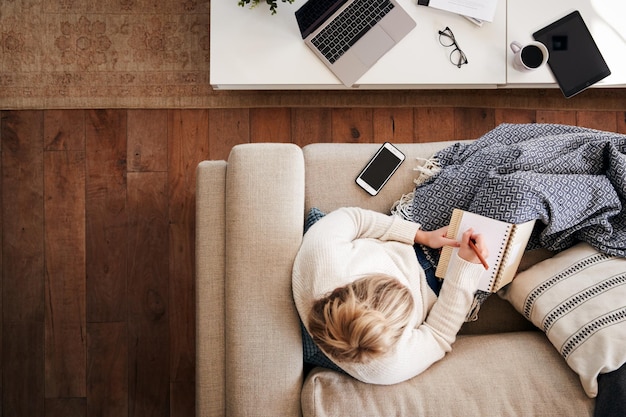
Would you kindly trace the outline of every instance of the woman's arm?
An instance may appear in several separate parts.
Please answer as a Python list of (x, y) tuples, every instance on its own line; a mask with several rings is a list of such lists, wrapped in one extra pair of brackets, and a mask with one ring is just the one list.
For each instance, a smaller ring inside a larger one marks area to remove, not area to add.
[(429, 313), (424, 324), (432, 329), (436, 336), (442, 339), (445, 345), (452, 345), (473, 303), (477, 287), (484, 270), (478, 255), (470, 246), (470, 240), (474, 241), (478, 252), (484, 257), (488, 257), (488, 252), (484, 244), (482, 235), (474, 234), (472, 229), (468, 229), (463, 234), (460, 241), (455, 243), (459, 248), (457, 256), (453, 257), (446, 273), (440, 294)]
[(414, 242), (432, 248), (437, 249), (446, 246), (459, 247), (461, 243), (453, 239), (447, 237), (448, 225), (439, 229), (432, 231), (427, 231), (420, 229), (415, 233)]
[(417, 223), (405, 220), (397, 216), (392, 216), (365, 209), (353, 207), (347, 207), (332, 211), (314, 225), (307, 234), (311, 233), (311, 238), (318, 238), (326, 241), (351, 242), (357, 239), (364, 239), (369, 238), (384, 241), (396, 241), (411, 244), (415, 241), (415, 237), (421, 226)]

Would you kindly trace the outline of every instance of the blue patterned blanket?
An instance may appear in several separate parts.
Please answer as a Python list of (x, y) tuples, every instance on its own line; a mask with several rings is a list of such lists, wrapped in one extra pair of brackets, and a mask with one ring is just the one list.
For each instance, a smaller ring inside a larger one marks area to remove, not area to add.
[[(547, 124), (503, 124), (471, 143), (458, 143), (435, 154), (434, 158), (441, 167), (441, 171), (416, 188), (408, 212), (414, 221), (421, 223), (427, 231), (448, 225), (452, 209), (457, 207), (508, 222), (517, 223), (538, 219), (536, 228), (528, 248), (541, 247), (556, 251), (565, 249), (580, 241), (585, 241), (601, 252), (626, 258), (626, 135), (570, 126)], [(435, 261), (437, 254), (431, 253)]]

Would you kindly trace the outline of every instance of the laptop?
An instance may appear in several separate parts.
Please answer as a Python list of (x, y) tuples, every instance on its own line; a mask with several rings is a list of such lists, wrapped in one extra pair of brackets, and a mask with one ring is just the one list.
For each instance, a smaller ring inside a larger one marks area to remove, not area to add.
[(416, 26), (415, 22), (395, 0), (309, 0), (295, 12), (295, 15), (303, 40), (340, 80), (345, 86), (351, 86), (364, 74), (387, 52), (411, 31)]

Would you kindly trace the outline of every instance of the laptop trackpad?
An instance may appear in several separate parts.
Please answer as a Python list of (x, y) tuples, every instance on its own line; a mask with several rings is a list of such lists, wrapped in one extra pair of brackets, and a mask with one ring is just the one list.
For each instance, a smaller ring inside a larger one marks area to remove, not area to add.
[(377, 60), (393, 47), (395, 42), (383, 29), (378, 26), (375, 26), (364, 35), (350, 50), (367, 66), (374, 64)]

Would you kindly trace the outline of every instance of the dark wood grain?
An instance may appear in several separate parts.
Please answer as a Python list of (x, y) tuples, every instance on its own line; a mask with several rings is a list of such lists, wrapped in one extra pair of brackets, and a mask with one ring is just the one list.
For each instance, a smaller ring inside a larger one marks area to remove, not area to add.
[(494, 121), (496, 126), (502, 123), (536, 123), (536, 111), (524, 109), (495, 109), (494, 116), (495, 120)]
[(283, 107), (277, 108), (256, 108), (250, 110), (250, 139), (254, 142), (278, 142), (287, 143), (291, 142), (291, 113), (289, 108)]
[[(0, 323), (1, 416), (66, 417), (188, 417), (195, 413), (195, 321), (194, 298), (195, 204), (195, 169), (202, 159), (226, 159), (233, 145), (263, 141), (293, 142), (301, 146), (317, 142), (369, 143), (374, 142), (425, 142), (479, 137), (500, 123), (563, 123), (626, 133), (626, 101), (618, 110), (605, 108), (595, 97), (581, 108), (581, 98), (551, 106), (555, 92), (541, 92), (537, 97), (513, 91), (501, 93), (497, 102), (509, 104), (494, 108), (492, 92), (425, 93), (434, 105), (410, 107), (417, 94), (409, 93), (403, 106), (332, 106), (333, 94), (324, 95), (327, 106), (269, 107), (164, 110), (122, 109), (18, 111), (0, 111), (1, 170), (0, 193), (2, 238), (0, 255), (2, 319)], [(616, 92), (608, 103), (615, 108)]]
[(127, 417), (129, 413), (129, 394), (128, 390), (130, 369), (135, 366), (129, 359), (129, 348), (128, 325), (126, 321), (117, 322), (87, 323), (87, 349), (88, 353), (87, 362), (87, 417)]
[(614, 132), (617, 131), (617, 116), (616, 112), (610, 111), (579, 111), (577, 114), (577, 125), (600, 130), (605, 130)]
[(3, 112), (0, 127), (2, 143), (2, 305), (2, 407), (4, 416), (22, 416), (35, 417), (44, 415), (44, 261), (43, 112), (39, 111)]
[(418, 143), (429, 142), (452, 140), (454, 136), (455, 127), (454, 108), (446, 107), (439, 107), (435, 108), (416, 108), (414, 111), (414, 131), (413, 140)]
[(576, 125), (576, 112), (569, 110), (536, 110), (536, 121), (539, 123), (551, 123), (572, 125)]
[(128, 172), (167, 171), (167, 149), (168, 127), (167, 110), (138, 110), (128, 110), (128, 143), (127, 150)]
[(198, 163), (208, 157), (209, 148), (208, 127), (209, 119), (207, 110), (174, 110), (169, 112), (168, 118), (169, 122), (168, 132), (168, 174), (170, 202), (169, 207), (170, 222), (178, 223), (191, 221), (195, 216), (195, 170)]
[(249, 109), (211, 109), (209, 112), (209, 131), (208, 135), (209, 145), (209, 150), (208, 157), (213, 160), (227, 160), (231, 149), (236, 145), (250, 142), (250, 113)]
[(81, 110), (56, 111), (44, 112), (44, 147), (45, 279), (45, 370), (46, 416), (85, 415), (86, 383), (86, 308), (85, 189), (85, 112)]
[(373, 109), (373, 141), (381, 143), (388, 141), (394, 143), (409, 143), (413, 142), (414, 123), (414, 112), (412, 108), (377, 108)]
[(454, 136), (453, 139), (457, 140), (470, 139), (474, 139), (479, 137), (496, 126), (495, 117), (495, 110), (488, 108), (455, 108)]
[(69, 150), (84, 151), (85, 141), (85, 110), (49, 110), (44, 113), (44, 150), (48, 151), (57, 150)]
[(44, 199), (43, 180), (43, 112), (36, 111), (4, 112), (2, 119), (2, 187), (3, 237), (2, 241), (3, 255), (3, 322), (33, 321), (43, 323), (44, 311), (44, 288), (43, 271), (44, 263), (43, 228), (44, 220), (43, 203)]
[[(193, 111), (171, 112), (168, 145), (169, 168), (167, 177), (169, 212), (168, 248), (169, 262), (168, 280), (169, 286), (169, 331), (171, 336), (169, 342), (169, 381), (180, 383), (188, 383), (195, 380), (195, 310), (194, 306), (195, 214), (195, 170), (199, 162), (209, 157), (209, 115), (207, 110), (191, 110)], [(184, 398), (172, 398), (172, 403), (180, 405)], [(172, 390), (169, 395), (175, 397), (181, 392)]]
[(16, 322), (5, 322), (3, 326), (3, 385), (2, 400), (3, 416), (13, 416), (36, 417), (43, 416), (45, 412), (44, 385), (44, 336), (42, 323), (34, 321), (20, 321)]
[(87, 322), (113, 322), (126, 320), (128, 303), (126, 290), (127, 278), (128, 232), (128, 222), (126, 206), (126, 160), (127, 152), (126, 143), (127, 115), (125, 111), (117, 110), (93, 110), (87, 112), (86, 123), (86, 223), (86, 272)]
[[(0, 318), (0, 393), (4, 393), (3, 386), (3, 382), (2, 371), (4, 362), (3, 347), (3, 341), (4, 329), (3, 318)], [(0, 311), (3, 311), (3, 276), (4, 278), (3, 271), (4, 271), (3, 258), (4, 249), (2, 244), (0, 241)], [(2, 211), (3, 213), (2, 197), (3, 183), (4, 181), (2, 175), (0, 175), (0, 231), (3, 223), (4, 225)], [(1, 152), (2, 138), (4, 130), (3, 114), (0, 111), (0, 150)], [(2, 165), (3, 161), (2, 154), (0, 151), (0, 174), (2, 171)], [(3, 407), (0, 405), (0, 417), (3, 417)], [(3, 394), (0, 394), (0, 402), (3, 402)]]
[(169, 363), (170, 355), (168, 263), (168, 221), (167, 172), (157, 173), (128, 173), (129, 255), (128, 288), (128, 310), (129, 362), (134, 365), (129, 368), (129, 416), (169, 416)]
[(292, 119), (292, 142), (302, 147), (312, 143), (329, 142), (332, 140), (332, 116), (331, 109), (323, 108), (297, 108), (292, 110), (291, 121)]
[(617, 131), (620, 133), (626, 133), (626, 112), (616, 112), (617, 124)]
[(45, 299), (46, 303), (45, 318), (45, 386), (47, 398), (80, 398), (86, 396), (86, 337), (85, 228), (85, 155), (83, 151), (47, 151), (44, 158), (45, 180), (44, 184), (45, 238)]
[(169, 307), (168, 216), (168, 112), (164, 110), (131, 110), (129, 114), (128, 145), (130, 158), (135, 160), (129, 170), (127, 177), (129, 227), (129, 336), (132, 346), (129, 360), (136, 365), (129, 374), (130, 416), (152, 415), (163, 416), (169, 415), (170, 380), (169, 373), (170, 344), (169, 325), (170, 311)]
[(343, 143), (369, 143), (373, 142), (373, 108), (336, 108), (332, 110), (332, 142)]
[(45, 417), (81, 417), (86, 416), (87, 411), (86, 402), (86, 397), (80, 398), (47, 398), (45, 401)]

